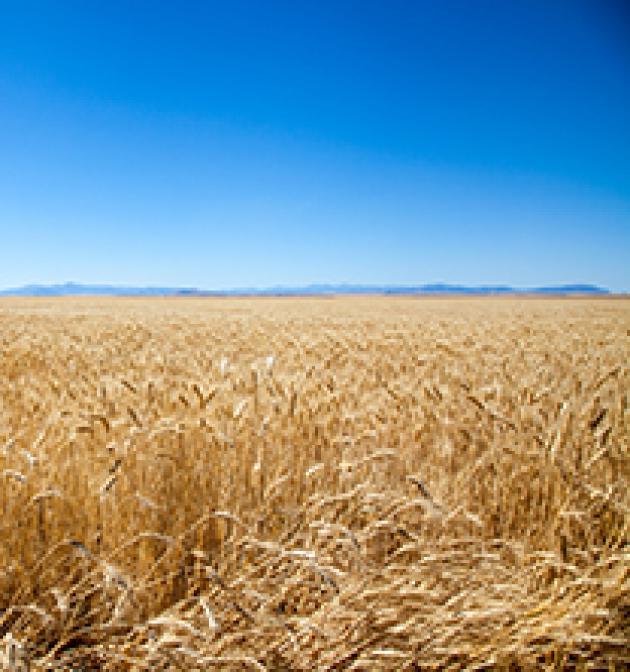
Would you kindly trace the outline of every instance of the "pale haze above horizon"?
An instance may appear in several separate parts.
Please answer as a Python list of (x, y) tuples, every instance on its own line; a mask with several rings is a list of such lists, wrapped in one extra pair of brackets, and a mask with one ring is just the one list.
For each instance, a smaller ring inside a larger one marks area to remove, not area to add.
[(618, 291), (630, 291), (630, 9), (624, 1), (567, 0), (514, 3), (494, 1), (284, 2), (0, 2), (0, 288), (71, 282), (128, 286), (193, 287), (210, 290), (331, 283), (413, 285), (437, 282), (475, 286), (504, 284), (520, 287), (588, 283)]

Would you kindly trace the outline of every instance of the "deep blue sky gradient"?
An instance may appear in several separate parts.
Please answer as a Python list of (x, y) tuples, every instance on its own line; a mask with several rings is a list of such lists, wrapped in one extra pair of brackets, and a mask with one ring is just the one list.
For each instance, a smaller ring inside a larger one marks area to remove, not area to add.
[(37, 2), (0, 0), (0, 288), (29, 283), (74, 281), (211, 288), (305, 284), (315, 282), (512, 284), (518, 286), (588, 282), (630, 291), (630, 7), (625, 1), (587, 0), (507, 2), (497, 0), (280, 2)]

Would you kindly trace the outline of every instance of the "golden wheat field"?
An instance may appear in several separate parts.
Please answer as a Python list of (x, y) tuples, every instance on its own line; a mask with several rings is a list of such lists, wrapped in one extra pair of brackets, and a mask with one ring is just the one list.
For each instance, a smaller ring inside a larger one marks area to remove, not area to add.
[(17, 670), (255, 670), (282, 671), (520, 669), (626, 669), (630, 663), (629, 439), (630, 435), (630, 301), (619, 299), (431, 299), (365, 297), (305, 299), (5, 299), (0, 302), (0, 667)]

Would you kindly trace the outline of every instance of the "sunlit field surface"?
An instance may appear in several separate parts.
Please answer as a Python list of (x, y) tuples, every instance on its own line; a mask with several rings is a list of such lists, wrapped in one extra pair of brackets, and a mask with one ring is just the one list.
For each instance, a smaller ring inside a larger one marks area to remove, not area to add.
[(430, 298), (180, 299), (2, 299), (0, 308), (0, 658), (6, 669), (227, 670), (625, 669), (630, 663), (629, 439), (630, 435), (630, 301), (619, 299), (434, 299)]

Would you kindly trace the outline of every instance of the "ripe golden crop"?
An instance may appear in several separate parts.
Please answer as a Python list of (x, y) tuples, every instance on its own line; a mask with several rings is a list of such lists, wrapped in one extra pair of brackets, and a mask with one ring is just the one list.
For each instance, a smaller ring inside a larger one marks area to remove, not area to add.
[(3, 299), (0, 308), (0, 668), (139, 670), (270, 670), (569, 669), (623, 669), (629, 663), (630, 612), (629, 486), (630, 301), (618, 299), (427, 299), (366, 297), (315, 299)]

